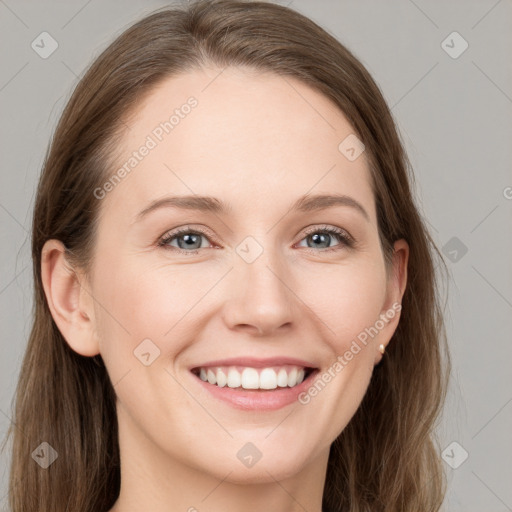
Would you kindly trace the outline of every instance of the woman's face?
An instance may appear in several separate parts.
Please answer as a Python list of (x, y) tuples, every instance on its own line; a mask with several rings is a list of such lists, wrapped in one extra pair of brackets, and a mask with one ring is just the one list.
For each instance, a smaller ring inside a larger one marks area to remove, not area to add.
[[(352, 418), (366, 391), (374, 366), (380, 360), (379, 343), (386, 345), (396, 328), (399, 314), (395, 312), (403, 290), (395, 279), (387, 280), (365, 152), (356, 158), (358, 150), (352, 138), (340, 145), (354, 131), (345, 117), (327, 98), (294, 79), (230, 68), (191, 72), (164, 81), (145, 99), (128, 122), (111, 176), (126, 165), (118, 180), (96, 192), (101, 210), (89, 290), (94, 299), (91, 319), (98, 345), (116, 392), (121, 444), (143, 463), (163, 466), (171, 460), (231, 481), (267, 481), (292, 475), (321, 456), (325, 461), (330, 445)], [(293, 387), (293, 366), (317, 369), (298, 389)], [(349, 202), (318, 201), (302, 209), (296, 205), (315, 195), (347, 196)], [(208, 378), (231, 379), (223, 387), (204, 381), (191, 370), (203, 367)], [(279, 386), (275, 389), (241, 391), (235, 370), (244, 371), (244, 386)], [(179, 203), (155, 202), (182, 196), (190, 198)], [(326, 230), (337, 230), (354, 240), (350, 242)], [(323, 382), (316, 391), (310, 388), (319, 380)], [(224, 367), (221, 375), (212, 369)]]

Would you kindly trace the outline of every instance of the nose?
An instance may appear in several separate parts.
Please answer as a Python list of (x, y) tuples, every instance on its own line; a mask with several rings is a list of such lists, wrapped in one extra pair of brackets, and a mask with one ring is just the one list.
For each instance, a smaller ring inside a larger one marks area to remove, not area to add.
[(291, 328), (293, 321), (293, 315), (297, 313), (297, 306), (290, 275), (282, 265), (278, 266), (268, 258), (262, 255), (252, 263), (248, 263), (241, 259), (237, 259), (229, 280), (227, 292), (229, 299), (224, 306), (224, 321), (231, 330), (245, 331), (258, 336), (266, 336), (274, 334), (280, 330)]

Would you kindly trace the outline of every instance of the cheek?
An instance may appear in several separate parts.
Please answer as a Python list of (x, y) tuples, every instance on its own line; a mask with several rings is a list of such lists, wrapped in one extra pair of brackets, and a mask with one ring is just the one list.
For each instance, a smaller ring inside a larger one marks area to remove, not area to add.
[(307, 281), (305, 279), (298, 294), (321, 321), (326, 328), (324, 332), (328, 335), (337, 354), (344, 352), (353, 340), (366, 328), (374, 324), (378, 318), (384, 304), (386, 287), (384, 272), (379, 266), (366, 264), (362, 261), (351, 265), (340, 265), (327, 272), (321, 270), (313, 274), (309, 273)]
[(142, 254), (140, 258), (128, 259), (124, 261), (118, 260), (115, 265), (105, 265), (96, 273), (95, 294), (102, 306), (96, 307), (99, 318), (99, 331), (105, 353), (111, 352), (118, 360), (121, 353), (128, 355), (145, 339), (151, 339), (167, 357), (177, 353), (181, 350), (180, 340), (186, 340), (188, 331), (198, 328), (198, 323), (192, 320), (197, 317), (201, 309), (202, 301), (224, 272), (218, 271), (207, 271), (198, 273), (198, 265), (183, 265), (166, 263), (155, 265), (142, 264)]

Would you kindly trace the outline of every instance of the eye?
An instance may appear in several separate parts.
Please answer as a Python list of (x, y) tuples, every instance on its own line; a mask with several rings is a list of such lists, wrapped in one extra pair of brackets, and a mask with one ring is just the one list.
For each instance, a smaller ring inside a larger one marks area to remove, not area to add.
[[(184, 227), (170, 232), (163, 236), (158, 243), (159, 246), (166, 248), (171, 248), (176, 250), (181, 253), (190, 255), (197, 254), (199, 249), (204, 248), (202, 244), (202, 239), (207, 239), (206, 233), (200, 229), (192, 229), (189, 227)], [(177, 241), (177, 247), (170, 242)]]
[[(327, 252), (340, 250), (344, 247), (354, 247), (354, 238), (343, 229), (331, 226), (323, 226), (321, 227), (314, 227), (306, 231), (306, 237), (302, 240), (311, 240), (313, 245), (307, 247), (310, 248), (315, 248), (319, 249), (323, 252)], [(340, 242), (333, 247), (325, 247), (326, 243), (327, 245), (334, 239)]]
[[(170, 231), (161, 238), (158, 242), (157, 246), (177, 251), (182, 254), (193, 255), (198, 254), (199, 250), (210, 247), (212, 245), (203, 245), (202, 240), (209, 240), (207, 233), (200, 228), (193, 228), (186, 226), (185, 227)], [(318, 226), (306, 230), (306, 237), (301, 240), (311, 240), (313, 244), (307, 247), (310, 250), (318, 249), (322, 252), (327, 252), (341, 250), (345, 247), (351, 248), (355, 245), (355, 241), (351, 235), (343, 229), (331, 226)], [(338, 244), (333, 246), (329, 246), (333, 240), (338, 240)]]

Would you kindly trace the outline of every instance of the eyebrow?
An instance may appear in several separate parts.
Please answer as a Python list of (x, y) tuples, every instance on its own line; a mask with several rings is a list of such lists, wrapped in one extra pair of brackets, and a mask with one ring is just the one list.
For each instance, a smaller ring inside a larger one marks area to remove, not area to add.
[[(227, 214), (232, 212), (231, 206), (214, 197), (209, 196), (187, 195), (185, 196), (169, 196), (153, 201), (136, 216), (136, 222), (140, 220), (152, 211), (166, 207), (170, 207), (219, 214)], [(353, 208), (361, 214), (370, 223), (370, 219), (369, 215), (361, 203), (348, 195), (306, 195), (299, 198), (292, 206), (289, 211), (309, 212), (316, 211), (338, 206), (345, 206)]]

